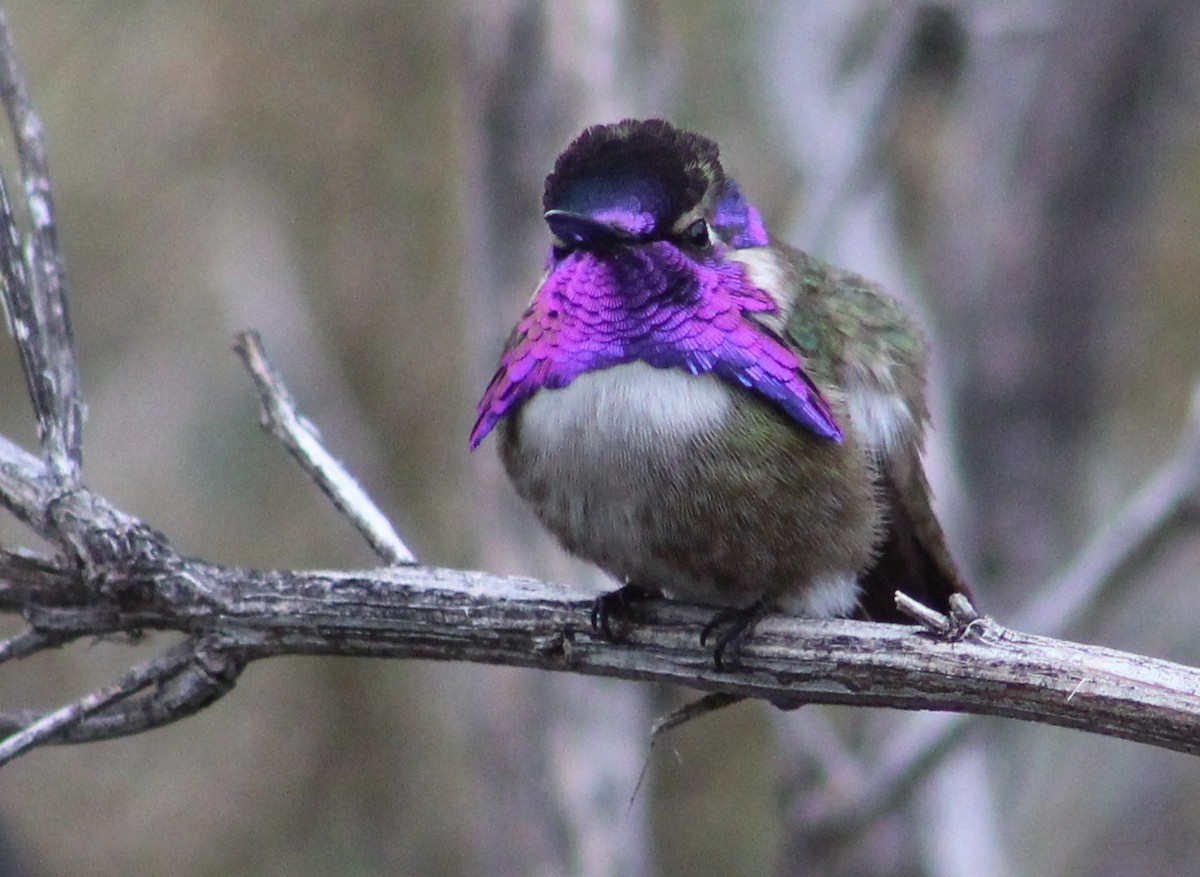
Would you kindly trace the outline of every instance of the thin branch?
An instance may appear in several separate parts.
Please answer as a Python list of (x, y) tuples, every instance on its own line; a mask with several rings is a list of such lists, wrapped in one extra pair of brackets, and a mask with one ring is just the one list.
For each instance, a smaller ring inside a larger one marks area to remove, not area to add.
[(191, 642), (180, 645), (149, 661), (134, 667), (114, 684), (98, 689), (74, 702), (41, 717), (23, 729), (0, 742), (0, 765), (5, 764), (29, 749), (45, 743), (91, 714), (151, 685), (163, 682), (178, 674), (195, 656)]
[(897, 591), (894, 596), (897, 609), (923, 627), (933, 633), (940, 635), (948, 635), (952, 629), (952, 623), (948, 617), (920, 603), (903, 592)]
[[(88, 743), (141, 733), (188, 717), (214, 702), (232, 689), (245, 664), (235, 652), (220, 646), (213, 637), (211, 642), (183, 644), (179, 647), (191, 652), (191, 658), (174, 676), (158, 682), (145, 695), (115, 702), (42, 740), (45, 744), (73, 744)], [(13, 735), (47, 718), (49, 714), (25, 710), (0, 712), (0, 735)]]
[(259, 392), (262, 424), (269, 433), (279, 439), (294, 459), (338, 509), (347, 517), (383, 561), (392, 564), (413, 564), (417, 561), (391, 524), (349, 472), (324, 447), (313, 425), (299, 413), (292, 397), (278, 372), (268, 358), (259, 333), (245, 331), (237, 336), (235, 349), (250, 373)]
[(19, 519), (33, 527), (41, 535), (46, 536), (46, 522), (45, 513), (55, 489), (47, 468), (44, 462), (4, 437), (0, 435), (0, 501)]
[(12, 659), (20, 659), (54, 646), (60, 641), (35, 629), (27, 629), (20, 634), (0, 642), (0, 664)]
[(698, 699), (687, 702), (666, 715), (655, 720), (651, 728), (651, 746), (655, 744), (662, 735), (682, 725), (704, 716), (741, 702), (746, 698), (724, 692), (712, 692)]
[(1017, 613), (1016, 625), (1058, 634), (1070, 629), (1108, 589), (1128, 579), (1129, 568), (1178, 523), (1181, 517), (1200, 508), (1200, 382), (1193, 389), (1188, 421), (1175, 453), (1126, 503), (1118, 516), (1093, 535), (1070, 566), (1038, 593), (1029, 606)]
[(20, 613), (29, 618), (41, 607), (48, 607), (56, 604), (77, 607), (87, 603), (91, 590), (79, 582), (78, 570), (65, 568), (62, 562), (26, 552), (0, 548), (0, 567), (5, 571), (0, 582), (0, 612)]
[(20, 348), (22, 364), (37, 418), (40, 445), (60, 485), (68, 490), (79, 486), (83, 409), (65, 290), (63, 260), (59, 246), (42, 124), (32, 105), (22, 70), (18, 63), (5, 15), (0, 11), (0, 92), (15, 138), (32, 229), (29, 241), (22, 247), (6, 194), (0, 191), (0, 221), (6, 226), (0, 233), (0, 272), (3, 276), (3, 291), (10, 325)]

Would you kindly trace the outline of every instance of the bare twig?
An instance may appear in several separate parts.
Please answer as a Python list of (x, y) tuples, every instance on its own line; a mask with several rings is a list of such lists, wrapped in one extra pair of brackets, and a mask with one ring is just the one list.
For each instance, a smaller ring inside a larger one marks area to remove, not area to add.
[(21, 633), (4, 641), (0, 641), (0, 664), (12, 659), (20, 659), (50, 647), (56, 644), (55, 639), (35, 629), (27, 629)]
[[(135, 734), (171, 723), (191, 715), (218, 699), (232, 688), (245, 664), (235, 651), (222, 647), (215, 637), (206, 642), (181, 644), (180, 648), (192, 653), (190, 660), (177, 668), (173, 676), (167, 673), (141, 696), (116, 701), (60, 729), (52, 736), (43, 738), (40, 742), (51, 744), (79, 744)], [(27, 710), (0, 713), (0, 735), (14, 735), (47, 718), (50, 714)]]
[(894, 597), (897, 609), (931, 632), (940, 635), (948, 634), (953, 629), (949, 618), (917, 601), (901, 591), (896, 591)]
[(684, 724), (742, 701), (744, 697), (723, 692), (714, 692), (688, 702), (655, 721), (651, 728), (651, 745), (655, 744), (662, 735)]
[(334, 504), (354, 525), (381, 559), (390, 564), (412, 564), (417, 561), (391, 524), (353, 477), (323, 446), (313, 425), (299, 414), (294, 401), (277, 371), (268, 358), (258, 332), (245, 332), (238, 335), (235, 348), (254, 380), (260, 396), (261, 415), (263, 427), (281, 441), (293, 458)]
[(30, 525), (41, 535), (45, 534), (46, 520), (45, 513), (55, 489), (47, 468), (43, 461), (0, 435), (0, 502), (19, 519)]
[(0, 765), (6, 764), (20, 754), (51, 739), (64, 730), (78, 723), (86, 716), (141, 690), (150, 685), (163, 682), (179, 673), (193, 658), (192, 643), (185, 643), (170, 650), (152, 660), (134, 667), (115, 683), (92, 692), (76, 701), (47, 714), (0, 742)]
[(666, 733), (692, 721), (744, 701), (744, 696), (717, 691), (708, 693), (697, 699), (688, 702), (654, 721), (651, 727), (650, 742), (628, 806), (632, 807), (642, 786), (649, 767), (652, 750)]
[(39, 442), (59, 485), (69, 490), (79, 486), (83, 410), (67, 303), (62, 256), (59, 245), (41, 120), (33, 109), (4, 15), (0, 12), (0, 92), (15, 138), (32, 230), (29, 241), (22, 249), (17, 246), (20, 239), (5, 193), (0, 192), (0, 220), (7, 227), (0, 232), (0, 271), (3, 275), (3, 292), (10, 326), (18, 341), (25, 337), (34, 343), (19, 344), (21, 359), (38, 422)]

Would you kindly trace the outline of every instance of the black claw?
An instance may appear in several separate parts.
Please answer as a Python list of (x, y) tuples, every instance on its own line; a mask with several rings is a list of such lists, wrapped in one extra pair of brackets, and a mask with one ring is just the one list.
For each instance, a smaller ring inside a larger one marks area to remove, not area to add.
[(718, 672), (735, 671), (741, 667), (739, 654), (743, 644), (749, 638), (758, 622), (771, 613), (771, 609), (760, 600), (746, 607), (728, 607), (717, 612), (701, 631), (700, 641), (702, 646), (707, 645), (710, 637), (720, 628), (726, 628), (715, 636), (713, 651), (714, 665)]
[(591, 623), (593, 630), (610, 640), (615, 638), (609, 620), (615, 618), (631, 619), (633, 605), (654, 598), (655, 593), (641, 585), (630, 583), (610, 592), (604, 593), (594, 600), (591, 612)]

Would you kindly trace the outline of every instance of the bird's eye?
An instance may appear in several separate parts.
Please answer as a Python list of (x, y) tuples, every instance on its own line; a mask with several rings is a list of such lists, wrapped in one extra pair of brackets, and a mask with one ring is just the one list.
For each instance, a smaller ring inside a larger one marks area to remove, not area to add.
[(710, 237), (708, 225), (704, 219), (698, 219), (689, 225), (683, 232), (683, 239), (691, 245), (697, 248), (706, 248), (710, 243)]

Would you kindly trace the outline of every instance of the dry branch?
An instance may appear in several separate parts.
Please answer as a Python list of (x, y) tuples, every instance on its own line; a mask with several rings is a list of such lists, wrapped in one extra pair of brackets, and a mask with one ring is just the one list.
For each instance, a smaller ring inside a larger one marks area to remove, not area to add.
[(0, 94), (16, 141), (24, 195), (32, 229), (21, 248), (5, 190), (0, 186), (0, 219), (6, 228), (0, 238), (0, 255), (6, 280), (33, 287), (35, 296), (11, 296), (6, 284), (4, 299), (10, 330), (18, 339), (25, 338), (27, 343), (19, 344), (22, 365), (33, 400), (40, 441), (57, 479), (68, 486), (77, 486), (81, 464), (81, 439), (83, 412), (76, 360), (70, 352), (73, 345), (65, 285), (41, 119), (33, 109), (24, 77), (17, 60), (6, 19), (0, 11)]
[(340, 512), (347, 516), (381, 559), (389, 564), (409, 564), (417, 562), (415, 557), (398, 535), (392, 525), (348, 471), (325, 449), (314, 426), (300, 414), (278, 371), (269, 360), (258, 332), (244, 332), (238, 335), (234, 348), (252, 377), (260, 394), (261, 417), (264, 428), (282, 442), (293, 458), (315, 482)]
[(1200, 671), (1156, 659), (1019, 633), (982, 618), (970, 623), (959, 638), (934, 635), (916, 627), (775, 617), (764, 620), (741, 656), (745, 667), (738, 673), (718, 672), (697, 634), (712, 610), (662, 601), (647, 606), (645, 622), (623, 629), (620, 641), (610, 643), (590, 630), (591, 596), (542, 582), (465, 571), (414, 566), (359, 572), (266, 572), (227, 568), (174, 559), (167, 568), (110, 582), (123, 594), (143, 594), (145, 599), (101, 612), (60, 608), (37, 616), (38, 632), (58, 639), (135, 630), (177, 630), (219, 645), (219, 650), (244, 662), (283, 654), (336, 655), (467, 661), (664, 682), (786, 703), (823, 703), (974, 712), (1044, 722), (1138, 740), (1181, 751), (1200, 753)]

